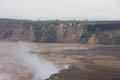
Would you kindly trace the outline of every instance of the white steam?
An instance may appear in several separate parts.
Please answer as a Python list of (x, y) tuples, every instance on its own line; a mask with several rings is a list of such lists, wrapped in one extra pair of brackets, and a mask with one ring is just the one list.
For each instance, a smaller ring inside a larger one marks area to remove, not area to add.
[[(11, 72), (10, 75), (11, 77), (11, 73), (15, 79), (6, 79), (7, 77), (5, 74), (6, 77), (4, 78), (7, 80), (17, 80), (16, 77), (20, 75), (14, 74), (16, 72), (20, 72), (23, 67), (26, 67), (24, 68), (26, 73), (26, 71), (28, 71), (28, 75), (27, 73), (25, 74), (26, 76), (29, 75), (32, 77), (29, 77), (33, 79), (31, 80), (44, 80), (50, 77), (50, 75), (57, 73), (62, 69), (68, 68), (68, 66), (66, 65), (60, 66), (56, 65), (49, 61), (48, 61), (37, 55), (30, 53), (31, 50), (29, 46), (29, 43), (22, 42), (16, 43), (3, 43), (1, 42), (0, 44), (3, 46), (0, 46), (0, 70), (2, 70), (1, 66), (5, 66), (1, 63), (4, 63), (5, 65), (6, 74), (8, 73), (6, 72)], [(1, 75), (1, 74), (5, 75), (4, 74), (2, 73), (0, 71), (0, 77)], [(12, 62), (12, 66), (11, 64)], [(1, 80), (1, 76), (0, 79)]]
[(51, 75), (58, 72), (60, 69), (57, 68), (57, 66), (50, 62), (45, 60), (45, 59), (39, 57), (33, 54), (30, 54), (30, 49), (27, 45), (27, 43), (20, 42), (19, 45), (20, 45), (18, 53), (19, 53), (19, 55), (24, 63), (28, 66), (29, 69), (32, 74), (32, 78), (34, 78), (31, 80), (45, 80), (46, 79)]

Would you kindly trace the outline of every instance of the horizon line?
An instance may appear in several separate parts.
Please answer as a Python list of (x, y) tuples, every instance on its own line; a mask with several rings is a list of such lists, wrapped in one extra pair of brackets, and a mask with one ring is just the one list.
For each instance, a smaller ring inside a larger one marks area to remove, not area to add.
[(15, 20), (28, 21), (120, 21), (120, 19), (33, 19), (19, 18), (0, 18), (0, 19), (7, 20)]

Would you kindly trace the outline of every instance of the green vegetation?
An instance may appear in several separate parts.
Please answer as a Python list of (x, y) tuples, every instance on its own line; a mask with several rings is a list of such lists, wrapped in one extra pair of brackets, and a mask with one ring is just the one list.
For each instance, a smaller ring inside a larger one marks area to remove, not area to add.
[(54, 74), (50, 76), (49, 79), (46, 80), (60, 80), (57, 74)]
[[(65, 24), (68, 26), (64, 28), (66, 29), (66, 30), (64, 34), (63, 38), (67, 37), (67, 31), (68, 33), (67, 28), (69, 27), (69, 23), (73, 23), (72, 26), (76, 28), (74, 29), (77, 30), (77, 24), (79, 24), (80, 22), (81, 26), (82, 27), (83, 27), (85, 31), (80, 38), (80, 42), (83, 43), (87, 43), (89, 40), (91, 35), (94, 34), (96, 35), (96, 40), (97, 38), (100, 44), (106, 44), (104, 45), (111, 44), (112, 44), (113, 41), (112, 40), (109, 35), (110, 34), (106, 34), (106, 32), (113, 32), (117, 30), (118, 31), (120, 31), (120, 23), (116, 21), (117, 22), (112, 21), (114, 22), (110, 21), (112, 22), (107, 21), (109, 22), (105, 21), (107, 22), (102, 21), (104, 22), (100, 21), (71, 21), (73, 20), (67, 21), (53, 20), (49, 20), (47, 21), (26, 21), (24, 22), (24, 26), (28, 26), (32, 25), (34, 30), (35, 36), (35, 42), (41, 42), (41, 40), (44, 36), (44, 41), (42, 42), (45, 42), (54, 43), (56, 39), (56, 34), (57, 28), (56, 30), (57, 25), (62, 24), (60, 23)], [(7, 32), (5, 36), (5, 37), (8, 36)], [(54, 27), (49, 27), (52, 26)]]
[[(10, 20), (9, 22), (7, 18), (6, 20), (2, 20), (4, 21), (0, 24), (1, 28), (1, 40), (2, 38), (7, 39), (5, 38), (9, 39), (11, 37), (9, 36), (15, 35), (14, 38), (15, 36), (14, 40), (18, 36), (21, 36), (21, 38), (21, 39), (30, 41), (38, 42), (52, 43), (59, 42), (65, 42), (82, 43), (87, 44), (87, 43), (91, 37), (92, 34), (94, 34), (98, 44), (106, 44), (104, 45), (115, 44), (120, 43), (120, 21), (82, 21), (70, 20), (66, 21), (58, 20), (53, 20), (39, 21), (21, 20)], [(18, 31), (18, 34), (14, 33), (15, 32), (16, 32)], [(29, 39), (29, 35), (31, 39), (32, 38), (31, 40)], [(16, 39), (19, 40), (19, 39), (20, 38)], [(20, 35), (25, 35), (23, 36)], [(12, 38), (11, 40), (13, 40)], [(12, 28), (9, 28), (10, 27)], [(18, 26), (18, 29), (17, 28)], [(24, 39), (25, 38), (27, 39)]]
[[(84, 33), (83, 34), (80, 39), (82, 42), (83, 43), (87, 43), (87, 41), (89, 41), (90, 36), (93, 34), (95, 34), (97, 39), (99, 42), (99, 44), (109, 45), (110, 44), (115, 44), (112, 42), (116, 42), (111, 38), (113, 37), (110, 37), (110, 33), (119, 33), (120, 31), (120, 24), (118, 23), (114, 24), (116, 23), (111, 23), (107, 24), (91, 24), (87, 25), (87, 29), (86, 27), (87, 31)], [(114, 37), (117, 37), (118, 41), (119, 40), (116, 34), (113, 34)]]

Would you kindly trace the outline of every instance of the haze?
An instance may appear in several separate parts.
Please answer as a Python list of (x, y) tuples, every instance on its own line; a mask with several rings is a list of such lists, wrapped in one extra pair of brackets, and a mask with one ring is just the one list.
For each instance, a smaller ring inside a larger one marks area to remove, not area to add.
[(23, 19), (41, 20), (62, 19), (63, 20), (75, 19), (79, 20), (83, 19), (96, 20), (120, 20), (120, 1), (118, 0), (0, 0), (0, 18), (6, 18)]

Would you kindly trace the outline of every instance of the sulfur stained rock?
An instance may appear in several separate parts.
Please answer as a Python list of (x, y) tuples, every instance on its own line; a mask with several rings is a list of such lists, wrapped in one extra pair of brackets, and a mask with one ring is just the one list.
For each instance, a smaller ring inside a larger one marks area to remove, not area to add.
[(46, 80), (60, 80), (57, 74), (54, 74), (50, 76), (49, 79)]
[[(120, 44), (120, 21), (85, 21), (32, 21), (16, 20), (4, 19), (0, 19), (0, 41), (6, 40), (7, 41), (21, 41), (36, 42), (53, 43), (82, 43), (87, 44), (87, 43), (91, 44), (95, 43), (93, 44)], [(93, 35), (91, 37), (91, 34), (95, 34)]]

